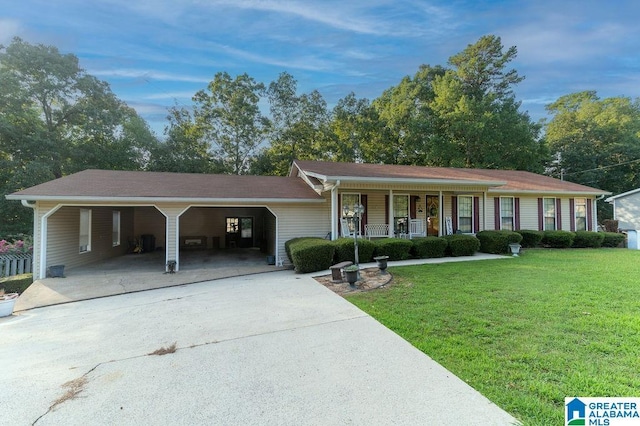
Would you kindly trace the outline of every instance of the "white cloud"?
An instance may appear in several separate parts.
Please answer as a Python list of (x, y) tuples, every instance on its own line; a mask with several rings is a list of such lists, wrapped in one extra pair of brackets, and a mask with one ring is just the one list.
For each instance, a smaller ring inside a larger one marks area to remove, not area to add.
[(106, 69), (88, 70), (88, 73), (100, 77), (123, 78), (131, 78), (146, 81), (146, 82), (157, 81), (187, 82), (192, 83), (208, 83), (210, 79), (202, 77), (192, 76), (180, 74), (173, 74), (164, 72), (149, 70), (127, 69), (122, 68), (120, 69)]

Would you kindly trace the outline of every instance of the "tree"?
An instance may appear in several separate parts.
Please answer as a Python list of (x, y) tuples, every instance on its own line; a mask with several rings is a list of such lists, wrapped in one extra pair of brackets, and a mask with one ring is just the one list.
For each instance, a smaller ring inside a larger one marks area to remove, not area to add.
[(514, 70), (505, 70), (507, 64), (517, 56), (516, 47), (511, 47), (504, 54), (500, 38), (495, 36), (484, 36), (477, 42), (449, 59), (449, 64), (455, 67), (434, 78), (433, 85), (434, 98), (429, 104), (434, 114), (436, 140), (442, 145), (438, 151), (443, 166), (520, 169), (541, 172), (546, 151), (540, 139), (540, 126), (531, 122), (528, 114), (519, 111), (520, 103), (515, 100), (512, 87), (524, 79)]
[(550, 148), (556, 160), (550, 167), (556, 176), (578, 183), (610, 191), (616, 194), (640, 187), (640, 99), (632, 100), (626, 97), (599, 98), (595, 91), (585, 91), (560, 97), (557, 101), (547, 106), (547, 111), (554, 116), (546, 126), (546, 137)]
[(149, 170), (158, 171), (184, 173), (225, 173), (225, 168), (221, 161), (214, 158), (211, 152), (211, 145), (204, 137), (202, 127), (196, 125), (192, 116), (188, 109), (175, 106), (170, 109), (167, 117), (169, 124), (165, 129), (166, 141), (158, 144), (151, 156)]
[(147, 134), (143, 139), (130, 140), (124, 131), (123, 122), (139, 120), (136, 113), (115, 97), (107, 83), (98, 80), (79, 67), (78, 58), (71, 54), (61, 54), (54, 46), (32, 45), (16, 37), (9, 46), (0, 48), (0, 149), (11, 156), (12, 160), (22, 163), (36, 161), (47, 165), (55, 177), (60, 177), (68, 173), (91, 167), (126, 169), (136, 169), (140, 167), (144, 153), (155, 138), (147, 128)]
[(208, 91), (202, 90), (196, 93), (193, 98), (195, 103), (194, 112), (195, 125), (202, 131), (204, 136), (214, 148), (214, 152), (219, 158), (229, 173), (238, 174), (243, 174), (248, 172), (253, 156), (264, 139), (269, 129), (269, 121), (260, 111), (259, 102), (265, 89), (263, 83), (258, 83), (246, 74), (239, 75), (234, 80), (226, 71), (217, 74), (208, 86)]
[(445, 70), (441, 66), (433, 67), (423, 64), (413, 78), (408, 76), (402, 79), (399, 85), (386, 90), (373, 104), (378, 116), (378, 139), (367, 147), (370, 156), (377, 154), (379, 161), (391, 164), (442, 165), (437, 155), (438, 147), (437, 136), (434, 132), (433, 125), (434, 121), (433, 112), (430, 105), (434, 97), (433, 84), (435, 78), (444, 74)]
[(297, 82), (293, 76), (285, 72), (279, 75), (277, 80), (270, 83), (267, 92), (271, 117), (270, 145), (262, 150), (258, 156), (251, 172), (256, 174), (287, 175), (293, 160), (297, 159), (306, 160), (327, 158), (330, 148), (327, 142), (328, 116), (326, 102), (318, 91), (300, 95), (297, 94)]
[(144, 121), (113, 94), (107, 83), (98, 80), (81, 69), (77, 57), (71, 54), (61, 54), (54, 46), (32, 45), (16, 37), (9, 46), (0, 46), (0, 159), (3, 163), (3, 175), (0, 184), (0, 211), (3, 215), (4, 228), (26, 228), (32, 213), (15, 201), (6, 201), (3, 195), (86, 168), (125, 169), (139, 169), (145, 166), (156, 140)]

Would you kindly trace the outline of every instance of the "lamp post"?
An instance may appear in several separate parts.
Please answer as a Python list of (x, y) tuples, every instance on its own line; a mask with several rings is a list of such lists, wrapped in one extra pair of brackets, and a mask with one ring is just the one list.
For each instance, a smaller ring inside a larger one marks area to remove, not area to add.
[(361, 217), (364, 213), (365, 209), (363, 205), (359, 203), (356, 203), (351, 207), (347, 205), (343, 206), (343, 217), (346, 219), (350, 219), (354, 224), (354, 253), (355, 265), (359, 267), (358, 239), (358, 234), (360, 230), (360, 223)]

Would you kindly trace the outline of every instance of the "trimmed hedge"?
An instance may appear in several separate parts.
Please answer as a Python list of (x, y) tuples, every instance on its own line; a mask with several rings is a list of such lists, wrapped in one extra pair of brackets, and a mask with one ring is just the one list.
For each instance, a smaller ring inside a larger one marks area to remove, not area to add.
[(27, 274), (24, 274), (7, 277), (0, 279), (0, 289), (4, 289), (6, 293), (17, 293), (22, 294), (33, 282), (33, 276), (32, 272)]
[(553, 231), (544, 231), (543, 239), (542, 240), (542, 244), (548, 247), (553, 248), (570, 248), (573, 244), (575, 237), (575, 233), (567, 231), (559, 230), (555, 230)]
[(586, 231), (575, 231), (575, 237), (573, 243), (573, 247), (580, 248), (600, 248), (604, 239), (604, 234), (600, 232)]
[(544, 231), (532, 230), (519, 230), (515, 231), (522, 236), (521, 246), (524, 248), (534, 248), (538, 246), (541, 242), (544, 235)]
[[(335, 247), (334, 263), (339, 263), (345, 261), (351, 261), (355, 263), (354, 238), (339, 238), (333, 242)], [(375, 244), (369, 240), (358, 238), (358, 246), (359, 262), (362, 263), (372, 261), (374, 250), (375, 252)]]
[(293, 263), (293, 259), (291, 253), (291, 245), (301, 241), (308, 240), (324, 240), (324, 239), (317, 237), (298, 237), (287, 241), (284, 243), (285, 251), (290, 262)]
[(301, 273), (315, 272), (328, 269), (332, 265), (335, 251), (335, 245), (330, 241), (320, 238), (304, 238), (293, 242), (288, 245), (296, 272)]
[(601, 247), (609, 247), (614, 248), (623, 246), (625, 241), (625, 235), (621, 233), (613, 232), (603, 232), (604, 237)]
[(410, 254), (413, 244), (411, 240), (395, 238), (385, 238), (375, 241), (375, 256), (389, 256), (389, 261), (402, 260), (410, 259)]
[(515, 232), (506, 230), (486, 230), (477, 233), (476, 236), (480, 243), (479, 251), (485, 253), (497, 254), (510, 253), (509, 244), (514, 243), (520, 243), (523, 238), (521, 235)]
[(462, 256), (470, 256), (474, 254), (479, 250), (480, 246), (480, 242), (475, 236), (469, 235), (454, 234), (443, 237), (448, 241), (448, 246), (446, 252), (448, 254), (455, 257)]
[(444, 257), (448, 245), (447, 240), (441, 237), (430, 236), (428, 237), (421, 237), (413, 239), (412, 255), (417, 258), (439, 258)]

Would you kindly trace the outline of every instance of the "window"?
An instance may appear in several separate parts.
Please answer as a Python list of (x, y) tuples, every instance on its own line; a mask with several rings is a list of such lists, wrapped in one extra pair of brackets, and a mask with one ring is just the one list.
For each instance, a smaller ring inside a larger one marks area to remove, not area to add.
[[(354, 216), (353, 206), (361, 204), (361, 198), (359, 193), (342, 193), (342, 211), (339, 213), (344, 217), (346, 211), (346, 217), (350, 218)], [(350, 233), (354, 232), (355, 228), (355, 220), (348, 220), (348, 225)]]
[(500, 203), (501, 229), (505, 230), (514, 231), (514, 201), (513, 197), (500, 197)]
[(409, 203), (409, 195), (393, 195), (393, 209), (394, 223), (393, 221), (394, 232), (397, 234), (404, 234), (408, 233)]
[(91, 251), (91, 209), (80, 209), (80, 217), (79, 248), (79, 252), (82, 253)]
[(226, 233), (229, 233), (234, 234), (238, 232), (239, 224), (239, 218), (235, 217), (234, 218), (230, 217), (226, 217)]
[(465, 233), (473, 233), (473, 196), (458, 196), (458, 228), (460, 232)]
[(120, 245), (121, 244), (120, 235), (120, 211), (113, 211), (112, 218), (112, 246), (115, 247)]
[(583, 231), (587, 230), (586, 209), (586, 198), (576, 198), (574, 202), (575, 202), (575, 229), (578, 231)]
[(544, 230), (556, 230), (556, 198), (543, 198), (544, 222)]

